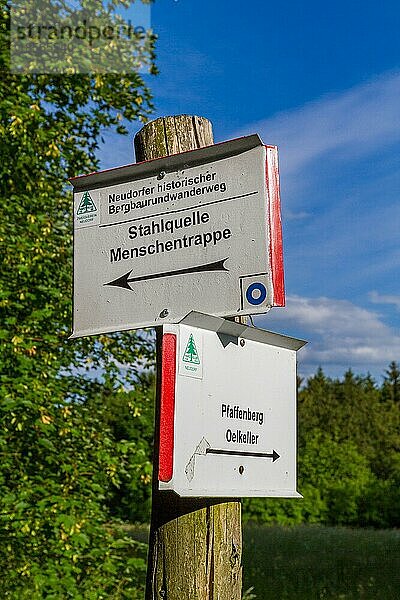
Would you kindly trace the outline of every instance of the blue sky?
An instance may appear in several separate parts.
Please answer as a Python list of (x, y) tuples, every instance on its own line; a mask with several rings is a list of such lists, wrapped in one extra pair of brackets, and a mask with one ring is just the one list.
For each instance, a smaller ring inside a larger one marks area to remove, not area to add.
[[(400, 292), (399, 287), (400, 253), (400, 4), (394, 1), (298, 2), (184, 0), (157, 0), (152, 8), (152, 25), (159, 37), (157, 48), (159, 76), (148, 78), (156, 107), (155, 116), (184, 113), (205, 116), (213, 122), (215, 142), (250, 133), (259, 133), (265, 143), (279, 145), (284, 232), (287, 305), (254, 320), (257, 326), (305, 338), (311, 343), (301, 351), (299, 371), (307, 377), (320, 365), (331, 376), (341, 376), (349, 366), (357, 373), (371, 373), (379, 380), (390, 360), (400, 361)], [(102, 169), (133, 161), (132, 137), (141, 125), (131, 125), (129, 138), (107, 136), (100, 154)]]

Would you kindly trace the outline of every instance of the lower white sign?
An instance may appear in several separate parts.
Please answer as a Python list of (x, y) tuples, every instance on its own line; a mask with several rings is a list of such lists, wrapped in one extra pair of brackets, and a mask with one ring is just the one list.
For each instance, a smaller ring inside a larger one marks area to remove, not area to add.
[(163, 329), (163, 364), (160, 430), (159, 486), (161, 490), (172, 490), (183, 496), (237, 497), (241, 496), (276, 497), (301, 497), (296, 488), (296, 353), (306, 342), (242, 325), (216, 317), (193, 312), (178, 325), (165, 325)]

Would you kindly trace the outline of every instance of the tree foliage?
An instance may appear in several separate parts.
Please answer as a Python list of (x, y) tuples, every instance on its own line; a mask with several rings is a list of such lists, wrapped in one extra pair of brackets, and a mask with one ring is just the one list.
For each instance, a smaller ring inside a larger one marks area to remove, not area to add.
[(389, 527), (398, 527), (400, 522), (400, 503), (398, 497), (398, 489), (400, 481), (400, 409), (396, 397), (398, 365), (393, 361), (386, 372), (387, 377), (379, 388), (370, 376), (356, 376), (351, 370), (347, 371), (342, 379), (332, 379), (326, 376), (321, 369), (309, 379), (299, 392), (298, 410), (299, 418), (299, 447), (298, 451), (299, 489), (304, 496), (303, 500), (244, 500), (245, 517), (249, 519), (292, 524), (305, 522), (338, 525)]
[[(151, 487), (153, 463), (152, 458), (153, 453), (155, 390), (156, 379), (154, 370), (141, 373), (134, 389), (127, 392), (121, 391), (117, 393), (106, 389), (104, 385), (100, 386), (99, 393), (100, 401), (104, 407), (103, 416), (105, 427), (111, 430), (116, 444), (129, 442), (128, 446), (130, 450), (128, 463), (121, 476), (119, 485), (114, 487), (108, 504), (113, 515), (125, 521), (143, 523), (148, 522), (150, 517)], [(99, 402), (97, 397), (94, 402)]]
[[(135, 578), (144, 564), (138, 548), (105, 525), (109, 520), (113, 494), (132, 469), (135, 441), (115, 436), (99, 391), (99, 377), (108, 393), (122, 393), (137, 381), (142, 369), (153, 360), (153, 344), (149, 335), (129, 333), (97, 336), (79, 341), (68, 341), (71, 322), (72, 239), (71, 194), (66, 182), (68, 177), (95, 170), (98, 166), (95, 155), (102, 130), (107, 127), (124, 134), (123, 120), (145, 120), (152, 109), (149, 90), (137, 72), (122, 74), (15, 74), (9, 70), (9, 5), (1, 1), (0, 56), (2, 75), (0, 86), (0, 152), (1, 190), (0, 249), (2, 260), (0, 295), (1, 322), (0, 329), (0, 570), (7, 579), (4, 597), (21, 598), (109, 598), (135, 597)], [(152, 63), (154, 38), (150, 35), (136, 52), (137, 58)], [(111, 12), (119, 2), (111, 2)]]
[(392, 361), (389, 366), (389, 367), (385, 372), (384, 383), (382, 392), (382, 401), (391, 401), (400, 404), (400, 369), (398, 365), (395, 361)]

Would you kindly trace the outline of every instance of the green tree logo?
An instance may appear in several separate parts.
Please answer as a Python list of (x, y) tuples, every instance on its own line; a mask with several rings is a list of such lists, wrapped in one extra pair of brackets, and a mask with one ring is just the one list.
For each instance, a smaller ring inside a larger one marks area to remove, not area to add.
[(190, 334), (190, 335), (186, 348), (183, 358), (183, 362), (188, 362), (194, 364), (200, 364), (200, 360), (198, 354), (194, 339), (193, 334)]
[(94, 203), (88, 191), (86, 191), (83, 196), (80, 203), (78, 208), (77, 215), (80, 215), (97, 211), (96, 205)]

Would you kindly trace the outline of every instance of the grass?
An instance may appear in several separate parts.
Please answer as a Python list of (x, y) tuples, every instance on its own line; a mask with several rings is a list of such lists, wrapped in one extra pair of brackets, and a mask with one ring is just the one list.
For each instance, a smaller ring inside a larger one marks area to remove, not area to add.
[[(250, 590), (243, 597), (248, 600), (400, 600), (400, 530), (375, 530), (312, 526), (302, 526), (290, 528), (253, 525), (244, 526), (243, 568), (244, 578), (243, 590)], [(136, 526), (126, 525), (125, 532), (139, 541), (147, 542), (148, 534), (148, 526)]]
[(253, 587), (252, 593), (258, 600), (400, 600), (400, 532), (396, 531), (314, 527), (306, 526), (289, 528), (248, 525), (244, 530), (244, 590)]

